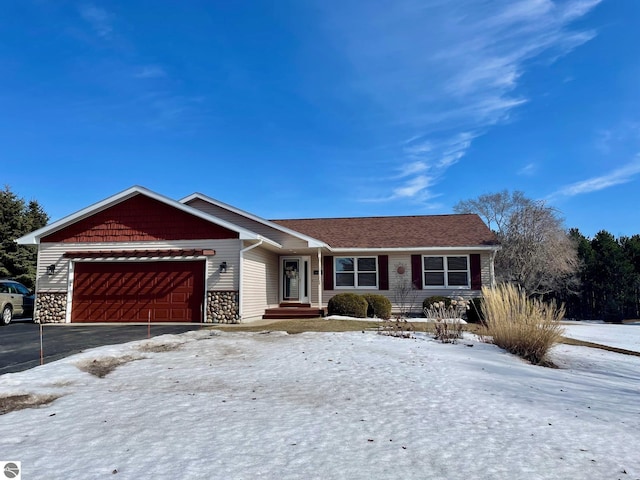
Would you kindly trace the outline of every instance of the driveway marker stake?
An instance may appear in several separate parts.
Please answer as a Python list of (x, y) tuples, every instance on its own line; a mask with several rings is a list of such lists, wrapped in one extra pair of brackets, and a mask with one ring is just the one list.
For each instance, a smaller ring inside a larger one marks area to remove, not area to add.
[(43, 365), (44, 363), (43, 346), (43, 324), (41, 323), (39, 324), (40, 340), (40, 365)]

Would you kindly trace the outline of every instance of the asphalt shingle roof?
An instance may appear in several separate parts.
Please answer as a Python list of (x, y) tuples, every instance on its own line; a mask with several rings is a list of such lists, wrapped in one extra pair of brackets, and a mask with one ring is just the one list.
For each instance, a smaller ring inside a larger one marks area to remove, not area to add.
[(428, 247), (465, 247), (498, 245), (497, 239), (494, 234), (476, 214), (453, 214), (447, 215), (376, 217), (331, 218), (273, 220), (273, 222), (290, 229), (322, 241), (334, 248), (397, 248)]

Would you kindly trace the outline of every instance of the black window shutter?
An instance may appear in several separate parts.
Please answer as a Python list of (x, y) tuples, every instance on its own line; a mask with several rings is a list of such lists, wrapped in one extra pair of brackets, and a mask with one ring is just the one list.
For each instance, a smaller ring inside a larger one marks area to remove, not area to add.
[(323, 259), (323, 278), (324, 290), (334, 290), (333, 279), (333, 256), (325, 256)]
[(422, 255), (418, 254), (411, 256), (412, 283), (414, 289), (423, 289), (423, 280)]
[(388, 255), (378, 255), (378, 270), (379, 286), (379, 290), (389, 290), (389, 276), (388, 259)]
[(482, 288), (481, 265), (481, 261), (480, 254), (470, 254), (470, 263), (471, 285), (471, 289), (475, 290), (479, 290)]

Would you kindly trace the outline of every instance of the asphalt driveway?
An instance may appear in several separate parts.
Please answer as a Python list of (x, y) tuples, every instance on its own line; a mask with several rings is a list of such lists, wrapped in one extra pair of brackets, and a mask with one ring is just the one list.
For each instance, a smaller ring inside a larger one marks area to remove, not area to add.
[[(43, 326), (43, 341), (44, 363), (48, 363), (82, 351), (87, 349), (105, 345), (124, 343), (147, 338), (148, 332), (148, 325), (134, 325), (128, 324), (79, 326), (71, 324), (60, 325), (51, 324)], [(40, 365), (40, 340), (39, 325), (23, 321), (15, 321), (10, 324), (0, 328), (0, 375), (7, 373), (25, 370)], [(166, 334), (177, 334), (201, 328), (203, 324), (182, 324), (178, 325), (152, 324), (150, 328), (151, 337)]]

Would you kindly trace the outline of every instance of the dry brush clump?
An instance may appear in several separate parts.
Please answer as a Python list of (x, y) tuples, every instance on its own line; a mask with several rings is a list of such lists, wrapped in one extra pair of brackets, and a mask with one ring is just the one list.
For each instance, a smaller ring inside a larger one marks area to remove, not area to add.
[[(439, 340), (443, 343), (456, 343), (457, 339), (462, 338), (463, 330), (466, 323), (462, 318), (466, 313), (469, 308), (469, 301), (460, 297), (456, 299), (447, 299), (432, 301), (428, 298), (422, 303), (426, 305), (423, 310), (425, 317), (433, 321), (431, 324), (435, 340)], [(437, 297), (431, 297), (432, 300)]]
[(29, 408), (36, 408), (40, 406), (49, 404), (61, 396), (62, 395), (44, 394), (15, 394), (11, 395), (4, 395), (0, 396), (0, 415), (19, 410)]
[(99, 378), (103, 378), (118, 367), (132, 361), (138, 360), (142, 357), (135, 357), (127, 355), (122, 357), (106, 357), (92, 360), (88, 360), (77, 364), (77, 367), (81, 370), (91, 374)]
[(149, 342), (147, 343), (141, 344), (138, 348), (139, 351), (146, 353), (160, 353), (174, 351), (180, 349), (183, 345), (180, 343), (153, 343)]
[(524, 290), (512, 284), (500, 284), (494, 289), (483, 287), (483, 295), (482, 310), (486, 323), (480, 334), (485, 340), (525, 359), (533, 364), (552, 365), (547, 358), (547, 354), (553, 345), (561, 340), (563, 330), (559, 323), (564, 316), (564, 305), (558, 307), (555, 302), (547, 303), (539, 299), (528, 297)]
[(378, 334), (400, 338), (414, 338), (415, 326), (405, 318), (397, 315), (394, 319), (385, 319), (378, 328)]

